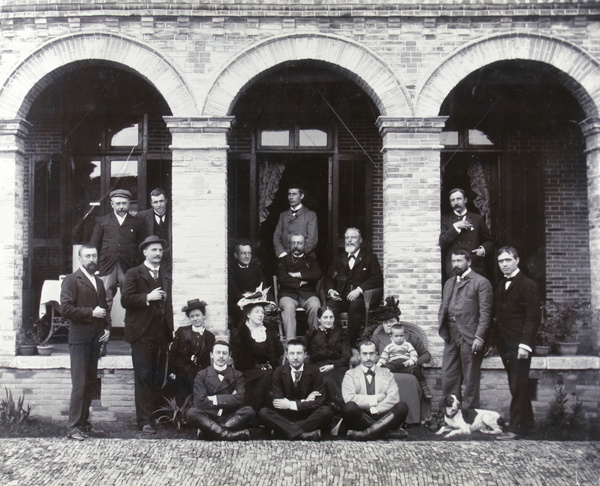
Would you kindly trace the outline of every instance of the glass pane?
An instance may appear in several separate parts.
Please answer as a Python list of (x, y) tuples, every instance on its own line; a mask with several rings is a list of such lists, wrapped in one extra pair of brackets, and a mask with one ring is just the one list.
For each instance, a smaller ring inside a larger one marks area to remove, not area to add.
[(290, 144), (290, 134), (289, 130), (262, 130), (261, 133), (261, 146), (271, 146), (288, 147)]
[(493, 142), (489, 140), (488, 136), (484, 133), (479, 130), (471, 129), (468, 131), (469, 143), (472, 145), (493, 145)]
[(123, 129), (118, 132), (112, 136), (111, 143), (111, 147), (121, 147), (126, 146), (133, 147), (139, 145), (139, 128), (138, 124), (134, 124), (131, 126)]
[(458, 146), (458, 139), (459, 141), (458, 132), (456, 131), (449, 131), (447, 132), (441, 132), (440, 135), (440, 142), (442, 145), (449, 146)]
[(113, 160), (110, 164), (110, 190), (117, 188), (130, 190), (132, 197), (130, 210), (135, 212), (137, 208), (138, 192), (138, 163), (137, 158), (126, 160)]
[(299, 132), (299, 145), (302, 147), (327, 147), (328, 143), (327, 132), (321, 130), (315, 129), (301, 129)]
[(73, 174), (73, 198), (72, 203), (74, 208), (73, 215), (73, 244), (82, 243), (88, 241), (91, 236), (96, 217), (100, 215), (99, 208), (101, 196), (101, 162), (98, 160), (92, 160), (78, 159), (75, 163)]

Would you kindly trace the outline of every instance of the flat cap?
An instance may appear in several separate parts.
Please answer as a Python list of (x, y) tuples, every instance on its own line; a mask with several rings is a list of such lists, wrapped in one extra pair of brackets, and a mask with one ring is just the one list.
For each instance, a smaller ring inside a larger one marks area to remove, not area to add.
[(131, 200), (132, 194), (131, 196), (131, 192), (125, 189), (116, 189), (110, 192), (110, 198), (119, 197), (127, 198), (127, 199)]

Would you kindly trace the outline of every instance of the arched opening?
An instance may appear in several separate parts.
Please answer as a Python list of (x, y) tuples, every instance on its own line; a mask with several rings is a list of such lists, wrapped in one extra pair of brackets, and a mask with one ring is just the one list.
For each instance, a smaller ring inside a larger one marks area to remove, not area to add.
[(276, 261), (272, 239), (279, 214), (288, 207), (287, 190), (290, 183), (298, 183), (306, 190), (304, 204), (317, 212), (319, 223), (319, 241), (316, 252), (323, 268), (336, 255), (346, 227), (356, 226), (362, 229), (366, 241), (377, 251), (381, 252), (382, 230), (381, 180), (381, 139), (375, 124), (379, 112), (370, 97), (350, 79), (348, 73), (327, 63), (312, 61), (296, 61), (280, 64), (254, 80), (239, 97), (231, 113), (236, 117), (236, 124), (229, 138), (230, 152), (228, 170), (228, 213), (230, 247), (239, 239), (249, 239), (255, 247), (255, 254), (269, 273), (274, 271)]
[(26, 255), (24, 289), (24, 312), (36, 313), (44, 282), (73, 271), (73, 247), (89, 241), (97, 218), (110, 211), (109, 192), (116, 188), (126, 188), (132, 192), (131, 213), (148, 207), (148, 193), (155, 187), (163, 187), (170, 195), (171, 179), (171, 155), (169, 147), (171, 137), (162, 117), (171, 113), (164, 99), (148, 81), (136, 74), (111, 62), (74, 62), (62, 68), (62, 74), (50, 73), (53, 79), (33, 101), (26, 118), (32, 126), (25, 147), (29, 158), (30, 230), (29, 249)]
[[(584, 112), (570, 90), (565, 87), (565, 75), (550, 65), (534, 61), (515, 60), (495, 62), (472, 73), (461, 81), (449, 94), (442, 105), (440, 114), (449, 116), (442, 138), (444, 148), (441, 159), (442, 189), (441, 198), (442, 212), (450, 212), (448, 192), (453, 186), (467, 189), (468, 209), (484, 215), (497, 248), (504, 245), (514, 246), (519, 251), (523, 270), (531, 275), (545, 290), (546, 298), (551, 300), (575, 297), (588, 300), (590, 295), (585, 142), (578, 124), (585, 118)], [(494, 254), (486, 256), (488, 276), (494, 281), (498, 278)]]

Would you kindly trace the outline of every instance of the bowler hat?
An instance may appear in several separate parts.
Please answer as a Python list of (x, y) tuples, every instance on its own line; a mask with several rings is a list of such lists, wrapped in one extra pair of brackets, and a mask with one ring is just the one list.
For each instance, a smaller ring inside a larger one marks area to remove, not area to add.
[(205, 301), (201, 301), (198, 299), (187, 300), (187, 305), (182, 308), (182, 312), (186, 313), (186, 314), (192, 310), (197, 309), (201, 310), (204, 315), (205, 313), (205, 309), (207, 305)]
[(164, 240), (155, 235), (152, 235), (147, 237), (144, 241), (139, 244), (139, 251), (143, 251), (145, 247), (151, 244), (158, 243), (162, 245), (164, 251), (167, 247), (167, 241)]
[(125, 189), (116, 189), (110, 192), (110, 198), (119, 197), (125, 198), (130, 200), (132, 196), (130, 191), (129, 191)]
[(392, 296), (386, 298), (386, 304), (371, 312), (371, 317), (381, 322), (385, 321), (390, 319), (397, 318), (402, 314), (398, 306), (399, 302)]

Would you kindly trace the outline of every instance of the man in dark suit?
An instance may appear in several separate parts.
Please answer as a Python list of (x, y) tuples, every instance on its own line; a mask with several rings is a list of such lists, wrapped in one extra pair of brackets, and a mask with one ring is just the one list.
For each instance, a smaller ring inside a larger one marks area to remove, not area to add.
[(483, 217), (466, 209), (467, 199), (464, 189), (456, 188), (449, 191), (450, 203), (453, 211), (441, 217), (441, 234), (439, 238), (439, 242), (444, 258), (444, 280), (453, 276), (451, 258), (452, 250), (459, 248), (464, 248), (472, 252), (472, 270), (487, 278), (487, 273), (484, 258), (493, 248), (490, 232)]
[(286, 345), (286, 355), (288, 363), (278, 367), (273, 374), (273, 409), (264, 407), (260, 410), (258, 415), (260, 422), (281, 434), (288, 440), (308, 440), (317, 441), (321, 439), (321, 429), (328, 425), (333, 417), (331, 409), (324, 404), (325, 396), (325, 391), (319, 368), (305, 363), (306, 355), (305, 341), (298, 339), (290, 339)]
[(107, 300), (110, 312), (115, 294), (118, 286), (122, 288), (127, 270), (140, 263), (138, 245), (143, 241), (147, 234), (142, 221), (129, 213), (131, 194), (127, 189), (115, 189), (110, 194), (112, 211), (98, 220), (96, 224), (89, 244), (98, 249), (99, 255), (99, 275), (102, 279), (106, 290)]
[(258, 287), (262, 284), (262, 288), (266, 288), (265, 277), (262, 268), (258, 265), (252, 262), (252, 248), (249, 242), (243, 242), (236, 244), (234, 252), (235, 261), (229, 266), (228, 291), (228, 299), (229, 315), (232, 316), (235, 326), (244, 319), (243, 313), (240, 309), (237, 304), (244, 296), (245, 293), (254, 293)]
[(82, 245), (79, 250), (80, 269), (65, 278), (61, 290), (61, 314), (72, 322), (69, 327), (69, 349), (71, 369), (72, 389), (70, 403), (68, 424), (69, 428), (68, 437), (75, 440), (84, 440), (93, 429), (89, 421), (89, 409), (97, 382), (97, 368), (101, 342), (105, 342), (109, 339), (111, 324), (103, 281), (94, 275), (97, 269), (98, 256), (96, 248), (89, 245)]
[(408, 414), (408, 408), (406, 404), (400, 401), (398, 387), (391, 371), (386, 368), (376, 366), (378, 355), (375, 343), (367, 339), (358, 345), (360, 365), (347, 371), (342, 382), (342, 394), (345, 404), (342, 413), (343, 419), (348, 429), (347, 438), (351, 440), (370, 440), (388, 438), (402, 439), (407, 437), (406, 432), (398, 427), (405, 421)]
[(303, 189), (296, 185), (291, 185), (288, 189), (288, 201), (291, 209), (282, 212), (279, 217), (278, 222), (273, 237), (273, 243), (276, 257), (281, 258), (289, 253), (291, 249), (290, 246), (292, 236), (298, 234), (302, 235), (305, 240), (305, 251), (310, 254), (316, 249), (318, 242), (318, 220), (315, 212), (303, 206), (304, 193)]
[(167, 207), (168, 201), (166, 193), (162, 188), (155, 188), (150, 193), (151, 208), (144, 210), (138, 212), (136, 216), (143, 222), (145, 229), (146, 235), (155, 235), (168, 242), (168, 249), (164, 252), (161, 264), (169, 273), (171, 270), (172, 260), (171, 255), (169, 250), (171, 246), (172, 238), (172, 227), (170, 215), (167, 212)]
[(363, 295), (364, 291), (382, 287), (383, 283), (382, 271), (377, 256), (360, 247), (363, 240), (360, 230), (356, 228), (348, 228), (345, 233), (345, 252), (338, 255), (330, 267), (325, 282), (325, 287), (328, 299), (327, 304), (334, 308), (337, 313), (348, 312), (348, 333), (351, 345), (355, 344), (360, 334), (360, 330), (365, 318), (365, 304)]
[[(462, 403), (462, 408), (476, 408), (480, 406), (479, 400), (481, 368), (483, 356), (483, 347), (491, 324), (493, 308), (493, 288), (489, 281), (471, 269), (471, 252), (465, 249), (455, 249), (452, 253), (452, 266), (455, 277), (450, 278), (444, 285), (443, 298), (439, 313), (439, 334), (445, 342), (442, 366), (442, 395), (456, 395)], [(461, 392), (463, 383), (465, 387), (464, 396)]]
[(215, 341), (210, 354), (213, 364), (197, 373), (194, 384), (194, 404), (187, 414), (188, 422), (208, 438), (233, 441), (238, 440), (249, 440), (250, 434), (246, 427), (255, 415), (252, 406), (244, 405), (245, 395), (245, 387), (243, 374), (228, 364), (230, 356), (230, 345), (224, 341)]
[(134, 372), (136, 415), (138, 426), (143, 432), (151, 434), (155, 433), (152, 423), (152, 415), (159, 405), (161, 387), (164, 381), (166, 360), (168, 345), (173, 336), (173, 320), (170, 290), (171, 286), (171, 278), (160, 265), (166, 241), (153, 235), (146, 238), (139, 246), (144, 256), (144, 263), (127, 271), (122, 291), (121, 302), (126, 311), (125, 318), (125, 338), (131, 345)]
[(277, 273), (277, 277), (279, 285), (279, 305), (282, 309), (282, 318), (287, 340), (296, 337), (297, 324), (296, 319), (296, 310), (299, 305), (307, 310), (309, 326), (315, 330), (318, 326), (317, 312), (321, 304), (316, 289), (317, 282), (321, 276), (321, 270), (314, 253), (309, 254), (305, 253), (304, 239), (303, 235), (292, 235), (291, 240), (291, 253), (279, 259)]
[(536, 335), (540, 322), (540, 292), (537, 284), (522, 273), (518, 268), (519, 258), (515, 248), (506, 246), (497, 251), (497, 258), (499, 267), (505, 277), (500, 280), (496, 289), (496, 321), (495, 325), (496, 339), (496, 346), (501, 357), (508, 376), (509, 387), (512, 398), (510, 406), (510, 421), (507, 433), (497, 438), (512, 440), (528, 433), (534, 426), (534, 418), (531, 401), (531, 393), (529, 385), (529, 373)]

